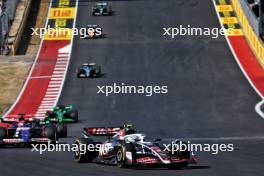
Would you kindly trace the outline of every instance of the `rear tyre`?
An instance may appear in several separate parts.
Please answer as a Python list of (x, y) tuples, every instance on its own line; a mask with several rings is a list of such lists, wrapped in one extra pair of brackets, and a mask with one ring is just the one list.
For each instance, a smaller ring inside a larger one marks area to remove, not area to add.
[(0, 140), (4, 139), (6, 135), (6, 129), (2, 127), (0, 127)]
[(67, 137), (67, 125), (63, 123), (58, 123), (57, 126), (57, 131), (58, 137), (63, 138)]
[(78, 138), (80, 139), (76, 139), (75, 144), (76, 146), (77, 144), (77, 149), (78, 150), (74, 151), (74, 157), (76, 162), (80, 163), (87, 162), (91, 162), (98, 156), (98, 152), (94, 151), (87, 151), (89, 150), (84, 151), (83, 149), (84, 147), (80, 147), (85, 145), (85, 149), (89, 144), (91, 144), (95, 145), (95, 144), (92, 139), (86, 138)]
[(81, 77), (79, 71), (77, 74), (77, 78), (80, 78)]
[(52, 141), (52, 143), (56, 143), (56, 132), (53, 126), (46, 126), (44, 129), (44, 136)]
[[(2, 127), (0, 127), (0, 140), (4, 139), (6, 136), (6, 129)], [(0, 148), (3, 148), (5, 145), (4, 144), (0, 144)]]
[[(174, 157), (179, 157), (177, 158), (185, 159), (189, 160), (190, 158), (190, 150), (189, 152), (187, 148), (186, 150), (174, 152), (173, 155), (171, 152), (171, 156)], [(187, 167), (189, 163), (187, 160), (186, 162), (175, 164), (170, 165), (169, 168), (170, 169), (180, 169), (184, 167)], [(182, 142), (182, 144), (187, 146), (187, 143), (186, 142)], [(179, 144), (180, 142), (181, 141), (177, 141), (176, 144)]]
[(101, 77), (101, 67), (99, 65), (98, 68), (96, 71), (96, 77)]

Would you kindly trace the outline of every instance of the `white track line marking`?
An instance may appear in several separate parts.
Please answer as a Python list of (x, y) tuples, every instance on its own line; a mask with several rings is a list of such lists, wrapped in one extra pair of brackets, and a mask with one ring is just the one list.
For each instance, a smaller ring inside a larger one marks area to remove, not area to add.
[(67, 63), (57, 63), (56, 62), (55, 67), (63, 67), (67, 66)]
[(59, 53), (58, 56), (58, 58), (68, 58), (69, 54), (63, 54)]
[(45, 96), (46, 95), (57, 94), (60, 92), (58, 91), (54, 91), (52, 92), (46, 92)]
[(52, 91), (59, 91), (61, 89), (57, 88), (49, 88), (48, 87), (47, 92)]
[[(44, 38), (42, 38), (41, 41), (40, 46), (38, 50), (37, 54), (31, 67), (30, 71), (26, 80), (18, 96), (15, 101), (9, 109), (4, 114), (2, 117), (6, 117), (15, 107), (21, 98), (27, 86), (34, 69), (36, 65), (38, 60), (39, 60), (39, 56), (43, 45)], [(48, 12), (46, 18), (47, 19), (48, 19), (52, 5), (52, 1), (50, 1), (49, 6)], [(48, 24), (48, 21), (50, 20), (46, 20), (45, 24), (45, 28), (47, 28)]]
[(64, 79), (62, 78), (51, 78), (51, 81), (58, 81), (58, 80), (62, 81)]
[(49, 84), (61, 84), (62, 81), (50, 81)]
[(43, 98), (44, 101), (49, 100), (55, 101), (57, 99), (55, 98)]
[(39, 113), (46, 114), (46, 112), (51, 110), (53, 108), (51, 107), (47, 108), (43, 109), (45, 108), (39, 108), (37, 112)]
[(62, 86), (60, 85), (49, 85), (48, 88), (53, 88), (58, 87), (58, 88)]
[(57, 59), (56, 64), (67, 64), (68, 63), (68, 59), (67, 61), (65, 60), (60, 60), (62, 61), (58, 60)]
[(61, 75), (52, 75), (52, 78), (63, 78), (65, 76)]
[(56, 60), (61, 61), (68, 61), (70, 59), (66, 58), (59, 58)]
[(262, 110), (261, 111), (261, 107), (262, 107), (264, 103), (264, 99), (262, 100), (258, 103), (257, 103), (255, 107), (255, 111), (264, 119), (264, 114)]
[[(62, 53), (66, 53), (68, 54), (68, 58), (67, 69), (65, 71), (63, 80), (60, 92), (56, 100), (56, 104), (57, 104), (62, 91), (63, 86), (65, 82), (67, 71), (68, 73), (68, 69), (71, 57), (73, 43), (74, 37), (73, 34), (71, 40), (69, 47), (68, 49), (67, 47), (63, 49), (66, 49), (66, 52), (62, 49), (58, 52)], [(79, 0), (76, 0), (75, 9), (76, 9), (75, 12), (73, 24), (73, 28), (76, 28), (76, 21), (78, 12)]]
[(38, 107), (48, 106), (46, 107), (53, 107), (53, 103), (51, 104), (42, 104)]
[(50, 95), (45, 95), (44, 98), (56, 98), (58, 96)]
[(53, 74), (55, 74), (60, 75), (65, 74), (66, 69), (65, 71), (54, 71)]
[(50, 76), (35, 76), (33, 77), (29, 77), (29, 79), (47, 79), (52, 77)]
[[(264, 100), (264, 97), (263, 96), (255, 86), (251, 80), (242, 66), (232, 46), (227, 35), (225, 35), (225, 38), (232, 53), (237, 63), (240, 68), (240, 69), (250, 84), (251, 86), (260, 97), (261, 97), (262, 101), (260, 101), (260, 102), (256, 104), (255, 109), (256, 113), (259, 114), (264, 120), (263, 113), (260, 108), (260, 104), (261, 105), (264, 103), (260, 103)], [(220, 24), (223, 29), (224, 27), (225, 26), (221, 23), (221, 19), (219, 14), (217, 10), (217, 6), (215, 0), (212, 0), (214, 5), (215, 10)]]
[[(233, 136), (229, 137), (213, 137), (197, 138), (177, 138), (180, 140), (189, 141), (187, 140), (192, 141), (238, 141), (243, 140), (241, 141), (246, 140), (264, 140), (264, 136)], [(176, 139), (174, 138), (166, 138), (162, 140), (166, 141), (171, 141)]]
[(46, 106), (42, 105), (41, 106), (40, 105), (38, 109), (50, 109), (51, 107), (52, 106), (48, 106), (44, 105)]
[(46, 100), (44, 101), (43, 99), (42, 103), (54, 103), (54, 101), (52, 100)]
[(46, 113), (36, 113), (35, 116), (45, 116)]
[(66, 71), (67, 68), (55, 68), (54, 71), (63, 71), (61, 70)]

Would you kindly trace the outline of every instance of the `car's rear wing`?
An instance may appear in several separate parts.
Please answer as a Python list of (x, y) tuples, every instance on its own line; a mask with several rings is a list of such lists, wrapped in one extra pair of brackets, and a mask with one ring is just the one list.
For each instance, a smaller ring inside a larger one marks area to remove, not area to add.
[(92, 136), (90, 135), (97, 136), (112, 136), (118, 133), (122, 128), (123, 127), (92, 127), (88, 128), (84, 128), (83, 130), (83, 134), (86, 136)]
[(12, 125), (12, 123), (21, 121), (21, 118), (23, 118), (23, 121), (29, 122), (33, 122), (39, 120), (39, 119), (34, 118), (32, 114), (19, 114), (17, 115), (9, 115), (5, 117), (0, 118), (0, 122), (7, 123), (11, 123)]

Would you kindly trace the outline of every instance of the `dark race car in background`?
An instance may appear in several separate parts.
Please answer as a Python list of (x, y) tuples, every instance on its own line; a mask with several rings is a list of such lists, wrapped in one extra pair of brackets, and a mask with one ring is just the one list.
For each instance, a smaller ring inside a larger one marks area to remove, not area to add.
[[(117, 140), (111, 137), (112, 136), (119, 132), (123, 128), (115, 128), (109, 127), (107, 128), (84, 128), (83, 133), (84, 137), (82, 138), (76, 139), (75, 144), (79, 146), (78, 151), (75, 151), (74, 154), (76, 162), (90, 162), (108, 164), (112, 165), (116, 165), (120, 168), (135, 166), (161, 166), (173, 169), (174, 168), (181, 168), (186, 166), (191, 163), (196, 163), (197, 160), (195, 155), (190, 151), (186, 150), (173, 153), (165, 150), (165, 147), (161, 144), (159, 140), (151, 141), (146, 140), (146, 135), (139, 133), (129, 134), (125, 136), (123, 140)], [(88, 150), (85, 152), (81, 151), (80, 146), (83, 145), (94, 145), (97, 150), (92, 151)], [(100, 142), (94, 140), (91, 136), (105, 136), (109, 138), (104, 141)]]
[(84, 63), (79, 67), (77, 69), (77, 78), (87, 78), (100, 77), (101, 75), (101, 67), (95, 63)]
[(95, 16), (110, 16), (112, 13), (111, 7), (107, 4), (109, 3), (103, 2), (99, 2), (97, 3), (96, 3), (92, 9), (92, 15)]
[(1, 118), (0, 127), (0, 146), (5, 147), (3, 146), (10, 145), (17, 145), (22, 144), (27, 146), (33, 143), (47, 143), (49, 142), (54, 143), (58, 140), (57, 138), (56, 129), (56, 125), (51, 123), (50, 124), (46, 124), (38, 119), (32, 118), (25, 118), (25, 114), (20, 114), (16, 116), (18, 117), (13, 117)]

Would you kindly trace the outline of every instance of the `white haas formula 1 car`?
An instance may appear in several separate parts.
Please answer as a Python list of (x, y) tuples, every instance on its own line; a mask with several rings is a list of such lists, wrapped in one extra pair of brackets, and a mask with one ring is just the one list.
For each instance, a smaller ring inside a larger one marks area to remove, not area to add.
[[(82, 138), (76, 139), (75, 143), (78, 148), (74, 153), (75, 158), (76, 162), (101, 163), (103, 164), (116, 165), (120, 168), (135, 166), (158, 166), (170, 168), (170, 169), (186, 167), (189, 163), (196, 163), (197, 160), (195, 155), (190, 151), (180, 151), (176, 152), (166, 151), (160, 140), (154, 141), (155, 142), (146, 141), (146, 136), (140, 133), (136, 133), (125, 135), (123, 139), (115, 139), (114, 135), (124, 128), (120, 127), (120, 128), (111, 127), (103, 128), (98, 127), (94, 128), (84, 128), (83, 133), (84, 137)], [(103, 142), (99, 142), (94, 140), (91, 136), (105, 136), (109, 138)], [(90, 150), (82, 151), (81, 148), (84, 145), (89, 146), (93, 145), (98, 150)]]

